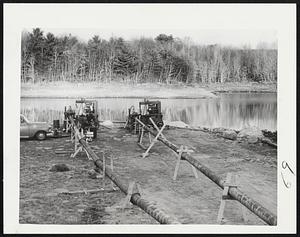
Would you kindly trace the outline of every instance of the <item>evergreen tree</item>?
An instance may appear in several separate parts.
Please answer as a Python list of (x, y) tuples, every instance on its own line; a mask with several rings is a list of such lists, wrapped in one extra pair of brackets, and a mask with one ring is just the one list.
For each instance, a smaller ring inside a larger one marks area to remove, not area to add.
[(44, 34), (40, 28), (35, 28), (30, 32), (23, 32), (21, 46), (21, 82), (31, 81), (35, 82), (43, 80), (48, 81), (104, 81), (108, 82), (115, 79), (125, 78), (134, 82), (145, 81), (171, 83), (175, 82), (192, 83), (218, 83), (247, 81), (260, 82), (277, 82), (277, 49), (271, 49), (266, 43), (260, 43), (256, 50), (245, 47), (241, 49), (216, 45), (209, 45), (205, 46), (192, 43), (191, 39), (186, 37), (182, 40), (166, 34), (159, 34), (155, 39), (149, 38), (143, 38), (126, 41), (120, 37), (112, 37), (107, 41), (95, 34), (87, 43), (79, 41), (76, 36), (68, 35), (58, 37), (51, 33)]

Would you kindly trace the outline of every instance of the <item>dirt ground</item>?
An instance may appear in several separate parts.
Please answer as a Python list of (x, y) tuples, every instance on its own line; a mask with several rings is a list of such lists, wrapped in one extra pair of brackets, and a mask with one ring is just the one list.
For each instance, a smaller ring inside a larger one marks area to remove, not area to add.
[[(84, 152), (80, 153), (74, 158), (69, 158), (75, 147), (67, 137), (42, 141), (28, 140), (21, 140), (20, 169), (20, 223), (57, 224), (158, 224), (155, 220), (136, 206), (122, 210), (109, 207), (116, 207), (126, 197), (120, 190), (99, 192), (95, 194), (56, 195), (63, 190), (75, 191), (86, 189), (94, 189), (103, 187), (102, 179), (92, 179), (88, 172), (94, 168), (93, 162), (89, 160)], [(194, 177), (191, 166), (185, 161), (181, 162), (176, 182), (172, 179), (176, 163), (176, 156), (174, 152), (160, 142), (156, 143), (149, 156), (143, 159), (140, 155), (144, 152), (137, 144), (137, 136), (121, 128), (108, 129), (103, 128), (98, 134), (98, 138), (90, 143), (96, 153), (104, 152), (105, 156), (114, 158), (114, 171), (126, 182), (135, 181), (139, 183), (142, 189), (140, 193), (148, 199), (155, 202), (158, 207), (184, 224), (216, 224), (217, 215), (223, 190), (198, 171), (198, 180)], [(267, 145), (240, 143), (224, 139), (205, 132), (179, 129), (169, 129), (164, 132), (165, 137), (177, 145), (186, 145), (193, 150), (193, 156), (224, 179), (229, 171), (236, 175), (239, 188), (275, 214), (277, 207), (277, 150)], [(242, 205), (235, 201), (229, 201), (225, 208), (224, 218), (224, 224), (237, 224), (262, 225), (266, 224), (248, 210), (244, 220), (241, 210)], [(66, 164), (72, 168), (69, 172), (49, 172), (50, 167), (54, 164)], [(106, 177), (105, 190), (112, 190), (110, 180)], [(56, 151), (67, 151), (67, 154), (56, 154)], [(148, 141), (146, 135), (144, 139), (146, 146)]]

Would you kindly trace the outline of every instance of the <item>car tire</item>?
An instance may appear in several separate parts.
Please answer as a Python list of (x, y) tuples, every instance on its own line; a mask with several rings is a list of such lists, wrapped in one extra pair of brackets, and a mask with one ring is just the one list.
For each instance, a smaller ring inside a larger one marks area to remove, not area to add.
[(43, 131), (39, 131), (35, 134), (35, 138), (40, 141), (47, 139), (46, 138), (46, 133)]

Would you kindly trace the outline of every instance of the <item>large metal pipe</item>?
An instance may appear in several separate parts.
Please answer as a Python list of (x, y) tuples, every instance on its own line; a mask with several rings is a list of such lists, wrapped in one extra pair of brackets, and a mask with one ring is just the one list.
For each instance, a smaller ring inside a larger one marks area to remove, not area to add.
[[(179, 221), (172, 217), (168, 215), (164, 212), (158, 208), (153, 203), (146, 199), (141, 197), (140, 193), (137, 192), (132, 194), (130, 201), (134, 204), (138, 206), (148, 214), (151, 216), (160, 223), (163, 224), (181, 224)], [(118, 178), (116, 174), (108, 167), (105, 167), (105, 175), (110, 179), (119, 187), (121, 191), (127, 195), (128, 193), (128, 185), (121, 181), (121, 178)], [(103, 162), (91, 148), (87, 143), (84, 138), (80, 138), (79, 141), (80, 143), (88, 153), (93, 160), (96, 166), (103, 170)], [(73, 119), (70, 116), (70, 120), (73, 125), (74, 129), (78, 131)]]
[[(228, 192), (232, 198), (238, 201), (246, 207), (269, 225), (277, 225), (277, 216), (257, 202), (248, 196), (236, 187), (230, 187)], [(224, 189), (225, 180), (224, 180), (207, 167), (201, 163), (193, 157), (187, 153), (182, 153), (182, 158), (186, 160), (206, 176), (223, 189)], [(157, 139), (177, 153), (179, 148), (179, 147), (161, 136)], [(157, 134), (154, 132), (138, 119), (136, 118), (137, 122), (142, 125), (145, 130), (149, 132), (154, 136)]]
[[(160, 210), (152, 203), (144, 198), (143, 199), (139, 193), (134, 193), (131, 197), (131, 202), (136, 205), (138, 206), (155, 219), (160, 223), (163, 224), (180, 224), (177, 220)], [(128, 185), (121, 181), (121, 179), (116, 176), (109, 167), (105, 167), (105, 175), (111, 179), (120, 189), (123, 192), (127, 195), (128, 189)], [(103, 170), (103, 165), (102, 161), (94, 152), (89, 146), (83, 138), (78, 141), (82, 144), (85, 149), (93, 159), (96, 166)]]

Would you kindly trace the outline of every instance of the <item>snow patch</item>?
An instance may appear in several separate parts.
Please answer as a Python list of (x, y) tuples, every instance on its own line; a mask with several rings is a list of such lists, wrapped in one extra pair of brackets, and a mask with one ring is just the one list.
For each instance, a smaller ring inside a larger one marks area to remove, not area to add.
[(112, 121), (110, 120), (106, 120), (101, 123), (101, 125), (103, 125), (107, 127), (114, 127), (114, 125)]
[(164, 121), (165, 124), (173, 127), (184, 128), (189, 128), (191, 127), (187, 124), (181, 121)]

